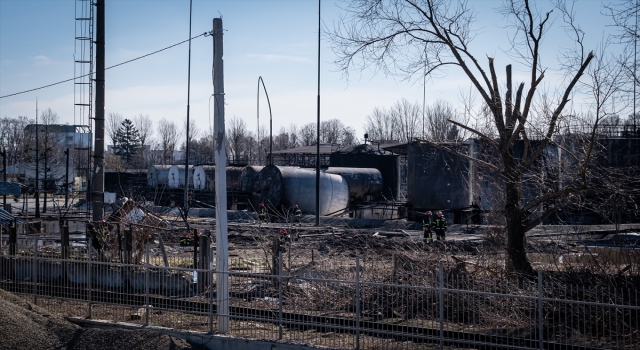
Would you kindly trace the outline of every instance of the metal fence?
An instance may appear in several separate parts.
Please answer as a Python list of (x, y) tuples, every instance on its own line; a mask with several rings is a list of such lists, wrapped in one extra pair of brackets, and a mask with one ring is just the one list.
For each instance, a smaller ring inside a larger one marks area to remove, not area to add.
[[(63, 260), (58, 246), (43, 246), (43, 240), (36, 238), (23, 240), (15, 248), (3, 244), (0, 257), (0, 288), (22, 295), (48, 310), (66, 315), (161, 326), (184, 330), (215, 332), (219, 318), (228, 318), (231, 325), (230, 335), (255, 339), (286, 340), (331, 348), (368, 349), (482, 348), (489, 349), (590, 349), (636, 349), (640, 341), (640, 308), (637, 289), (620, 289), (590, 285), (569, 285), (553, 281), (539, 272), (535, 280), (471, 276), (448, 271), (441, 262), (437, 271), (423, 271), (418, 266), (396, 263), (387, 267), (375, 258), (339, 262), (318, 252), (291, 259), (290, 251), (262, 259), (231, 256), (228, 271), (217, 271), (213, 265), (213, 250), (210, 246), (196, 269), (192, 264), (176, 259), (165, 265), (157, 249), (148, 244), (137, 262), (114, 261), (85, 245), (71, 247)], [(218, 273), (229, 274), (229, 315), (219, 315), (216, 308), (216, 277)]]

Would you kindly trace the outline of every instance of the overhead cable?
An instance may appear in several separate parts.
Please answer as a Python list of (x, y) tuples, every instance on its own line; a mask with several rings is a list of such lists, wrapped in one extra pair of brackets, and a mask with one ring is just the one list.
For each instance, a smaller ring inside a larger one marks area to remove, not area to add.
[[(78, 78), (85, 77), (94, 73), (90, 73), (54, 83), (39, 87), (23, 91), (2, 96), (0, 96), (0, 99), (17, 95), (38, 90), (53, 86), (72, 81)], [(105, 71), (109, 69), (117, 67), (152, 55), (163, 51), (179, 45), (189, 41), (191, 39), (188, 39), (181, 42), (175, 44), (139, 57), (123, 62), (105, 68)], [(191, 38), (194, 39), (203, 36), (209, 33), (204, 33)]]

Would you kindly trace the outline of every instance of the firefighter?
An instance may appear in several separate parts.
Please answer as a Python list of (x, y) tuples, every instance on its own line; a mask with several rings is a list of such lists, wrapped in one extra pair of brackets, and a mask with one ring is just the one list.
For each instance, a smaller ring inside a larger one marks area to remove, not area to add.
[(199, 245), (200, 232), (195, 230), (195, 234), (192, 238), (192, 236), (188, 231), (183, 234), (183, 235), (179, 242), (179, 245), (184, 247), (193, 246), (198, 247)]
[(264, 203), (260, 203), (259, 206), (258, 216), (260, 222), (266, 222), (267, 215), (267, 211), (265, 206)]
[(193, 241), (189, 232), (185, 232), (181, 238), (179, 242), (179, 245), (184, 247), (193, 245)]
[(434, 230), (436, 234), (437, 238), (437, 240), (445, 240), (445, 233), (447, 228), (447, 224), (446, 220), (443, 216), (442, 212), (438, 211), (436, 214), (436, 218), (432, 223), (432, 227)]
[(295, 204), (293, 208), (294, 219), (294, 223), (296, 223), (299, 225), (301, 225), (301, 221), (302, 213), (297, 204)]
[(287, 246), (289, 246), (291, 242), (291, 237), (290, 235), (285, 228), (281, 228), (279, 233), (280, 247), (280, 248), (283, 253), (287, 251)]
[(431, 228), (432, 224), (432, 213), (431, 211), (427, 211), (424, 215), (425, 215), (423, 219), (423, 232), (424, 234), (423, 241), (427, 242), (431, 242), (433, 241), (432, 236), (432, 232)]

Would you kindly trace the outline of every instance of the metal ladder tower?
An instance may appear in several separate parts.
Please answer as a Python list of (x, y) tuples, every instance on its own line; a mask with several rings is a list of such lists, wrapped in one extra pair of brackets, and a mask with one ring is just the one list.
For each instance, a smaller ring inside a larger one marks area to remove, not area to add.
[(76, 0), (75, 7), (75, 37), (74, 60), (74, 127), (81, 136), (74, 141), (74, 148), (76, 167), (79, 175), (86, 180), (75, 191), (86, 200), (87, 216), (90, 212), (91, 191), (92, 133), (93, 78), (94, 16), (93, 3), (89, 0)]

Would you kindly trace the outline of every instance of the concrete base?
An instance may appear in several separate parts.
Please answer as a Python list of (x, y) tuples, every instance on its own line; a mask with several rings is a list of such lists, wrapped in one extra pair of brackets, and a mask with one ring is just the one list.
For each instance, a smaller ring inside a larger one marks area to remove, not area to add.
[(200, 345), (212, 350), (307, 350), (320, 349), (320, 348), (303, 345), (271, 341), (243, 339), (197, 332), (178, 331), (170, 328), (150, 326), (144, 326), (135, 324), (120, 322), (114, 322), (99, 320), (95, 320), (73, 317), (69, 317), (67, 320), (82, 327), (89, 328), (93, 328), (112, 329), (116, 328), (132, 330), (142, 329), (155, 331), (176, 338), (182, 339), (192, 344)]

